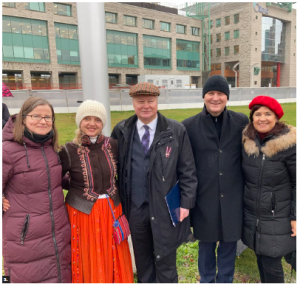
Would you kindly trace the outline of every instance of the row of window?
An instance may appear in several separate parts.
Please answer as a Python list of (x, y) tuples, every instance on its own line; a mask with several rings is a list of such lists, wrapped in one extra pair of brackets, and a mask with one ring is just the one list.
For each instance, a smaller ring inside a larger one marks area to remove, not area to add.
[[(137, 17), (125, 15), (123, 17), (124, 21), (123, 23), (124, 25), (136, 27), (137, 25)], [(114, 24), (118, 23), (118, 18), (116, 13), (106, 12), (105, 11), (105, 16), (107, 24), (108, 23), (114, 23)], [(147, 19), (143, 18), (143, 28), (150, 29), (155, 29), (155, 21), (150, 19)], [(163, 31), (170, 32), (171, 30), (171, 23), (160, 21), (160, 30)], [(185, 25), (176, 24), (176, 32), (181, 34), (185, 34), (187, 33), (186, 29), (187, 29)], [(200, 28), (195, 27), (191, 27), (191, 35), (199, 36), (200, 32)]]
[[(224, 16), (224, 24), (225, 26), (230, 24), (231, 22), (231, 18), (230, 16), (226, 16), (225, 18)], [(233, 23), (235, 24), (239, 23), (239, 14), (235, 14), (234, 16), (233, 14)], [(219, 19), (216, 19), (216, 27), (220, 27), (221, 25), (221, 18), (217, 18)], [(210, 20), (210, 28), (213, 28), (213, 20)]]
[[(234, 30), (233, 33), (233, 38), (235, 39), (239, 38), (239, 30)], [(226, 32), (225, 31), (224, 36), (225, 40), (229, 40), (230, 38), (230, 31)], [(221, 33), (217, 33), (219, 34), (216, 34), (216, 42), (221, 42)], [(211, 44), (213, 43), (213, 35), (210, 36)]]
[[(59, 15), (68, 16), (72, 16), (72, 6), (70, 5), (58, 3), (53, 3), (53, 13)], [(45, 3), (43, 2), (25, 2), (25, 8), (26, 10), (30, 10), (42, 12), (45, 12)], [(14, 8), (16, 7), (15, 2), (2, 2), (2, 6), (5, 7), (9, 7)]]
[[(235, 45), (234, 47), (233, 45), (233, 54), (239, 54), (239, 45)], [(226, 56), (230, 55), (230, 47), (225, 47), (224, 50), (224, 55)], [(221, 48), (216, 48), (216, 57), (220, 57), (222, 55), (221, 52)], [(211, 56), (213, 56), (213, 49), (211, 49)], [(216, 70), (218, 70), (217, 68)]]

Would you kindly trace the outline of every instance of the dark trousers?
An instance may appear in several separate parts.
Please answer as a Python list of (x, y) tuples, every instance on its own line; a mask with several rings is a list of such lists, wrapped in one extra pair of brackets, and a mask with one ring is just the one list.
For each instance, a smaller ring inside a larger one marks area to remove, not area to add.
[(261, 280), (261, 283), (284, 283), (284, 274), (281, 261), (282, 257), (280, 257), (274, 258), (262, 255), (256, 255), (257, 257), (257, 262)]
[[(216, 259), (216, 255), (215, 251), (216, 247), (216, 242), (203, 242), (199, 241), (199, 247), (198, 266), (200, 277), (200, 283), (232, 283), (234, 274), (235, 261), (237, 242), (226, 242), (220, 241), (217, 251), (217, 262)], [(218, 268), (218, 272), (216, 276), (216, 263)]]
[(134, 252), (137, 271), (138, 283), (178, 283), (178, 276), (176, 266), (176, 250), (168, 255), (157, 261), (155, 260), (153, 239), (150, 221), (149, 204), (144, 202), (138, 209), (131, 201), (131, 204), (129, 222)]

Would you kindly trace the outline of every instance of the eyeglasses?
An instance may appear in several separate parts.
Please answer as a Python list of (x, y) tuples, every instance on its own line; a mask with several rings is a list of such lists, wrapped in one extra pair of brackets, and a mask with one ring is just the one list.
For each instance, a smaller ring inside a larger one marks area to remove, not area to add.
[(48, 122), (52, 122), (54, 121), (54, 117), (50, 116), (47, 116), (43, 117), (39, 115), (26, 115), (29, 116), (33, 119), (32, 120), (40, 121), (44, 118), (45, 121)]

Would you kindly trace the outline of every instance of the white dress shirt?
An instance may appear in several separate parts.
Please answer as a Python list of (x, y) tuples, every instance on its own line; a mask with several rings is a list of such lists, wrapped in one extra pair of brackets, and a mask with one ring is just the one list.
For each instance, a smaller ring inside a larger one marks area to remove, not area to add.
[[(157, 125), (158, 116), (156, 116), (156, 117), (153, 121), (146, 125), (149, 126), (150, 139), (149, 142), (149, 149), (153, 141)], [(136, 124), (138, 132), (140, 139), (141, 142), (142, 140), (142, 138), (145, 132), (145, 128), (143, 127), (145, 124), (141, 121), (138, 119)]]

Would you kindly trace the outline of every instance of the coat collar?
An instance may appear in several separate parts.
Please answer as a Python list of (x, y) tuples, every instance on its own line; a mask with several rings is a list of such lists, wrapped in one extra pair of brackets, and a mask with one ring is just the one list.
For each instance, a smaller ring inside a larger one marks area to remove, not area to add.
[(255, 141), (246, 136), (245, 137), (245, 132), (249, 125), (249, 123), (243, 131), (242, 142), (243, 142), (245, 151), (248, 155), (249, 156), (253, 155), (256, 157), (260, 156), (259, 155), (259, 151), (260, 151), (268, 157), (271, 157), (282, 151), (283, 151), (291, 147), (296, 145), (296, 128), (290, 125), (287, 126), (287, 132), (279, 136), (274, 136), (274, 138), (267, 141), (264, 146), (259, 149)]

